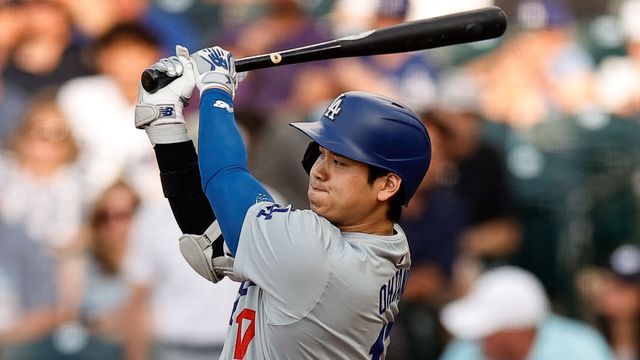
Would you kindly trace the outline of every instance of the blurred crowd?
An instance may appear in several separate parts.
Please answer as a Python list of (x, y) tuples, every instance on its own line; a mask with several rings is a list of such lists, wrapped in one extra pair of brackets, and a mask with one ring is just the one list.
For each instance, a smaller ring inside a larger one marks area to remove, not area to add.
[[(161, 57), (173, 55), (177, 43), (194, 50), (219, 43), (238, 58), (306, 45), (406, 21), (497, 4), (507, 13), (508, 29), (502, 38), (418, 52), (305, 63), (253, 71), (240, 83), (235, 100), (236, 117), (247, 143), (250, 170), (273, 191), (278, 201), (306, 208), (307, 175), (299, 164), (308, 141), (287, 125), (291, 121), (314, 120), (338, 93), (350, 90), (373, 91), (403, 102), (420, 114), (431, 135), (433, 154), (430, 170), (400, 221), (410, 241), (412, 268), (387, 354), (388, 359), (640, 359), (640, 26), (640, 0), (471, 0), (452, 2), (405, 0), (217, 0), (0, 0), (0, 325), (0, 359), (213, 359), (221, 348), (238, 286), (227, 280), (213, 286), (191, 271), (178, 252), (179, 230), (164, 199), (153, 152), (145, 134), (132, 126), (140, 72)], [(198, 98), (184, 109), (192, 137), (197, 140)]]

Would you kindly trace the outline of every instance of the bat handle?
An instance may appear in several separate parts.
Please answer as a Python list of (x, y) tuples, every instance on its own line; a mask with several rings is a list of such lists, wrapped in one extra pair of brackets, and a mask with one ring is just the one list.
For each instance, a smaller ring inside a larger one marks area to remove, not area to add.
[(150, 93), (154, 93), (163, 88), (169, 84), (178, 77), (171, 77), (160, 71), (153, 69), (148, 68), (144, 70), (141, 76), (141, 82), (142, 86), (146, 91)]
[[(154, 93), (166, 86), (179, 77), (169, 77), (165, 73), (154, 69), (148, 68), (143, 71), (141, 78), (141, 83), (143, 88), (150, 93)], [(238, 73), (259, 69), (275, 65), (271, 60), (267, 61), (270, 57), (270, 55), (259, 55), (254, 57), (240, 58), (235, 60), (235, 68)]]

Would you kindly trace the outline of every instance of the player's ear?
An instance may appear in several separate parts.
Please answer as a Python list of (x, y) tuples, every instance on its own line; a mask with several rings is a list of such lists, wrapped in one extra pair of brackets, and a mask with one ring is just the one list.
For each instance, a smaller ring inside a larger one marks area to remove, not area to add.
[(378, 201), (387, 201), (400, 190), (402, 180), (399, 175), (390, 172), (386, 175), (377, 179), (383, 182), (381, 187), (378, 193)]

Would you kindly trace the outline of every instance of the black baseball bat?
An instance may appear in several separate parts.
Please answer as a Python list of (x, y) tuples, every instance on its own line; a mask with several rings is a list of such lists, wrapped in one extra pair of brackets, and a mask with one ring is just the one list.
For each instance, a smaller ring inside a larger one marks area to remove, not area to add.
[[(272, 53), (236, 59), (235, 66), (237, 72), (241, 72), (276, 66), (320, 60), (348, 57), (376, 55), (422, 50), (495, 38), (501, 36), (506, 28), (506, 15), (500, 8), (496, 7), (485, 8), (399, 24), (394, 26), (373, 30), (329, 41)], [(145, 69), (141, 78), (141, 83), (146, 91), (153, 93), (177, 78), (168, 76), (164, 73), (153, 69)]]

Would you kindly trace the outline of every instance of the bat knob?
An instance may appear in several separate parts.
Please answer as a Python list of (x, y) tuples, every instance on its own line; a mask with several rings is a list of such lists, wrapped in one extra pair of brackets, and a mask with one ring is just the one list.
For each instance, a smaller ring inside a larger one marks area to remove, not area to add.
[(165, 73), (152, 69), (145, 69), (141, 76), (141, 82), (142, 86), (146, 91), (150, 93), (154, 93), (166, 86), (178, 77), (168, 77)]

